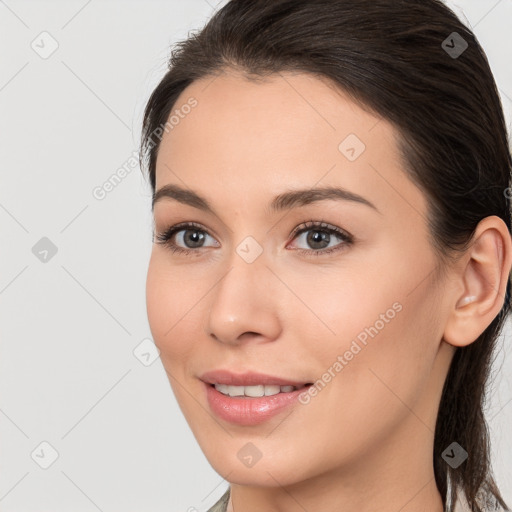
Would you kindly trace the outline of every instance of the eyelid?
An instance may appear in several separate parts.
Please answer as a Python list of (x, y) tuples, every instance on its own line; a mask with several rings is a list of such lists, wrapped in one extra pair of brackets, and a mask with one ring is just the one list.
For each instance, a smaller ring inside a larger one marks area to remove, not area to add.
[[(211, 236), (218, 238), (218, 235), (214, 229), (207, 228), (202, 224), (198, 222), (194, 221), (185, 221), (179, 222), (175, 224), (168, 224), (166, 221), (162, 222), (164, 226), (160, 233), (164, 234), (168, 232), (173, 229), (177, 230), (180, 229), (185, 229), (189, 227), (192, 227), (198, 230), (203, 231)], [(156, 229), (156, 223), (154, 223), (154, 233), (157, 233), (159, 230)]]
[(334, 225), (330, 224), (323, 220), (310, 220), (302, 223), (293, 230), (290, 236), (294, 238), (298, 235), (306, 231), (313, 230), (316, 228), (320, 230), (330, 231), (344, 237), (352, 239), (353, 237), (345, 230)]

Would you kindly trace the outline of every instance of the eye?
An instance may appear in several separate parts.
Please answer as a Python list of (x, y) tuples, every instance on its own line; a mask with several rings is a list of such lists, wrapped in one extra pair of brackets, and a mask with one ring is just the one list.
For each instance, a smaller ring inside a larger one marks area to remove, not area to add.
[[(204, 247), (203, 243), (205, 239), (205, 236), (211, 236), (206, 233), (199, 224), (193, 223), (181, 223), (170, 227), (162, 233), (157, 233), (155, 237), (157, 241), (156, 243), (163, 244), (173, 252), (176, 252), (184, 254), (189, 254), (196, 251), (194, 249)], [(178, 245), (172, 240), (175, 234), (181, 233), (182, 231), (184, 233), (176, 238), (182, 241), (180, 243), (185, 243), (185, 247), (190, 243), (190, 248), (183, 248)]]
[[(318, 256), (327, 254), (336, 251), (341, 250), (353, 243), (353, 237), (345, 231), (341, 229), (322, 222), (309, 221), (297, 227), (293, 234), (294, 238), (302, 239), (313, 247), (313, 250), (301, 249), (294, 249), (302, 254)], [(341, 242), (330, 247), (329, 246), (337, 237)], [(302, 236), (308, 233), (310, 235)]]

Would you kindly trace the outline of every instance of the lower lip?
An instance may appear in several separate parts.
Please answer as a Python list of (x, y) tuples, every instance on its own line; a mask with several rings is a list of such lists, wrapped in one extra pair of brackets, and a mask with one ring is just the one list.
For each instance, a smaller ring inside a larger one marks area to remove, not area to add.
[(217, 391), (210, 383), (205, 383), (207, 398), (210, 408), (218, 417), (231, 423), (245, 426), (261, 424), (297, 402), (299, 396), (302, 392), (307, 391), (307, 388), (302, 388), (291, 392), (281, 393), (272, 396), (254, 397), (231, 397)]

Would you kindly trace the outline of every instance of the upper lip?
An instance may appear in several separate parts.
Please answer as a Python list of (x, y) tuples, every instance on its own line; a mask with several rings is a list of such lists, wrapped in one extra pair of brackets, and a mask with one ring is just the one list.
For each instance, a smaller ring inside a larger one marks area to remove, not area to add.
[(303, 386), (307, 383), (306, 381), (300, 382), (289, 379), (279, 377), (255, 372), (248, 372), (241, 374), (234, 373), (228, 370), (222, 370), (218, 370), (208, 371), (200, 376), (201, 380), (207, 383), (214, 384), (222, 384), (236, 386), (269, 385), (277, 385), (282, 386), (291, 385), (297, 387)]

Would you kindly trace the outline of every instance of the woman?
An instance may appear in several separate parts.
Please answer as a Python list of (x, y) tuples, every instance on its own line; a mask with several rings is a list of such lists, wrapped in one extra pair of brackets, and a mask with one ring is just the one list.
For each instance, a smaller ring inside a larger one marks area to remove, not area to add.
[(230, 483), (230, 488), (211, 510), (310, 510), (438, 512), (465, 505), (473, 511), (508, 509), (492, 476), (483, 404), (495, 343), (509, 309), (512, 256), (510, 197), (511, 156), (502, 108), (485, 54), (470, 30), (439, 0), (232, 0), (217, 12), (206, 26), (173, 49), (169, 70), (153, 92), (145, 110), (141, 155), (152, 186), (155, 238), (147, 276), (147, 310), (151, 331), (181, 410), (212, 467)]

